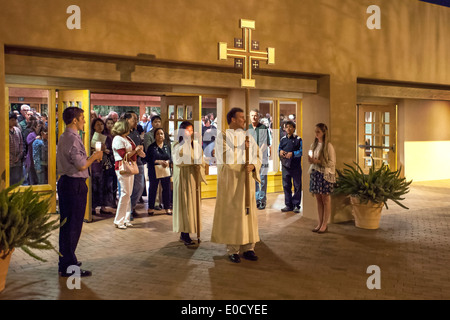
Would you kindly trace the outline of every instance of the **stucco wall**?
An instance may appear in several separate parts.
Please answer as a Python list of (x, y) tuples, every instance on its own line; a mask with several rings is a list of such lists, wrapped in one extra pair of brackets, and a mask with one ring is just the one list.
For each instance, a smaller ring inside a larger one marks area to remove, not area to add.
[(450, 122), (450, 101), (444, 101), (416, 100), (404, 99), (399, 105), (399, 146), (400, 162), (404, 167), (404, 172), (407, 179), (413, 179), (414, 181), (437, 180), (450, 179), (450, 145), (450, 131), (448, 127)]
[[(256, 20), (256, 29), (253, 34), (254, 39), (259, 40), (261, 48), (274, 47), (276, 49), (276, 65), (261, 67), (267, 69), (326, 75), (326, 81), (320, 80), (326, 87), (325, 91), (319, 89), (319, 97), (305, 97), (303, 131), (307, 139), (313, 130), (314, 122), (325, 122), (329, 125), (331, 136), (336, 148), (338, 168), (355, 160), (357, 78), (450, 85), (450, 38), (446, 35), (450, 29), (450, 9), (416, 0), (44, 0), (34, 2), (28, 0), (0, 1), (0, 44), (46, 48), (131, 56), (154, 55), (157, 59), (232, 66), (232, 58), (228, 62), (217, 61), (217, 42), (227, 42), (231, 47), (234, 37), (241, 37), (239, 21), (241, 18)], [(75, 4), (81, 8), (81, 30), (70, 30), (65, 26), (70, 15), (66, 11), (68, 6)], [(369, 30), (365, 24), (370, 15), (366, 11), (370, 5), (377, 5), (381, 10), (381, 30)], [(242, 106), (244, 94), (236, 92), (230, 95), (230, 107), (233, 101)], [(0, 99), (4, 100), (3, 83), (0, 81)], [(0, 59), (0, 75), (4, 74), (4, 66)], [(304, 179), (304, 189), (307, 190), (307, 179)], [(326, 92), (326, 98), (321, 97), (320, 92)], [(313, 203), (308, 200), (308, 207), (313, 208)], [(327, 112), (314, 113), (323, 109)]]
[[(11, 44), (125, 55), (152, 54), (161, 59), (217, 64), (217, 44), (220, 40), (232, 44), (233, 38), (241, 35), (238, 23), (241, 18), (256, 20), (255, 39), (260, 41), (261, 48), (276, 47), (276, 65), (264, 68), (341, 75), (348, 74), (350, 67), (361, 77), (450, 84), (450, 41), (446, 34), (450, 28), (450, 12), (447, 8), (414, 0), (319, 0), (238, 0), (234, 1), (220, 0), (212, 2), (208, 0), (135, 0), (127, 2), (120, 0), (78, 0), (74, 1), (48, 0), (42, 1), (17, 0), (0, 2), (0, 41)], [(81, 10), (81, 30), (68, 30), (65, 22), (70, 15), (66, 13), (67, 6), (77, 4)], [(370, 15), (366, 11), (370, 5), (378, 5), (381, 10), (381, 30), (369, 30), (365, 24)]]

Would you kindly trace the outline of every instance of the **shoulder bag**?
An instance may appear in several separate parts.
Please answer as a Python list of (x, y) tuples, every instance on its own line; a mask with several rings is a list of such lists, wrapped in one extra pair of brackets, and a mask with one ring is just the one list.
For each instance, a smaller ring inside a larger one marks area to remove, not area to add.
[(139, 173), (139, 169), (137, 165), (136, 161), (132, 161), (130, 158), (129, 160), (126, 154), (124, 158), (124, 159), (120, 161), (119, 166), (119, 172), (120, 174), (129, 175), (134, 175)]

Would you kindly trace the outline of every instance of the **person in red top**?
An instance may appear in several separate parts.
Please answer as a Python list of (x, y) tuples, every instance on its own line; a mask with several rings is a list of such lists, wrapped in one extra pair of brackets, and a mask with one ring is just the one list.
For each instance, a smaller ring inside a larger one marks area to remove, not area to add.
[(112, 130), (112, 133), (114, 137), (112, 146), (115, 160), (115, 167), (116, 173), (120, 187), (120, 196), (114, 221), (114, 224), (120, 229), (125, 229), (133, 225), (130, 223), (131, 207), (131, 196), (133, 189), (134, 175), (124, 174), (120, 174), (119, 167), (120, 161), (126, 157), (131, 160), (136, 161), (137, 155), (144, 156), (143, 146), (136, 146), (132, 140), (127, 136), (130, 132), (130, 127), (127, 120), (122, 119), (116, 122)]

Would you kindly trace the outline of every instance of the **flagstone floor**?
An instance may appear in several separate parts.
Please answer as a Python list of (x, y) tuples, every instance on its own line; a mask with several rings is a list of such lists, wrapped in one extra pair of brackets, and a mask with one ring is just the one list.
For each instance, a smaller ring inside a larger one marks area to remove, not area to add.
[[(92, 277), (81, 279), (81, 289), (69, 289), (66, 278), (59, 278), (57, 274), (57, 256), (52, 251), (38, 252), (49, 261), (40, 263), (19, 250), (14, 251), (7, 279), (6, 289), (0, 295), (0, 300), (28, 300), (33, 299), (60, 300), (95, 299), (116, 300), (236, 300), (369, 299), (450, 299), (450, 249), (450, 180), (414, 184), (404, 203), (411, 208), (406, 210), (394, 205), (383, 212), (379, 230), (365, 230), (357, 228), (350, 222), (330, 225), (328, 233), (320, 235), (310, 232), (316, 222), (293, 213), (281, 213), (279, 209), (283, 206), (283, 194), (269, 194), (267, 209), (259, 212), (261, 242), (257, 244), (256, 251), (260, 258), (256, 263), (244, 260), (238, 265), (228, 261), (224, 246), (209, 242), (215, 201), (211, 199), (203, 200), (203, 227), (200, 246), (187, 249), (172, 231), (172, 217), (162, 214), (149, 217), (146, 213), (146, 204), (140, 204), (133, 228), (122, 230), (114, 228), (112, 216), (96, 215), (93, 223), (85, 223), (77, 253), (85, 268), (94, 272)], [(378, 265), (380, 289), (368, 289), (367, 282), (371, 282), (372, 274), (367, 272), (369, 266)], [(57, 232), (50, 238), (57, 245)]]

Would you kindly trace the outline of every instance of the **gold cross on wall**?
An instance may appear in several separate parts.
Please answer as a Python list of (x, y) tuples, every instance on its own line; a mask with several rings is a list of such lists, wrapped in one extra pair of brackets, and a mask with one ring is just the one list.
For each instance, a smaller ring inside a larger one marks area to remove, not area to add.
[(242, 19), (240, 21), (240, 27), (242, 30), (242, 39), (235, 39), (235, 44), (238, 44), (239, 48), (229, 48), (226, 42), (219, 42), (219, 60), (225, 60), (229, 57), (242, 60), (236, 60), (235, 65), (239, 67), (243, 65), (243, 77), (241, 80), (241, 87), (254, 88), (255, 86), (255, 81), (252, 77), (252, 68), (259, 69), (259, 61), (265, 61), (269, 64), (275, 64), (275, 48), (267, 48), (267, 51), (259, 51), (259, 42), (252, 40), (252, 32), (255, 28), (255, 21)]

